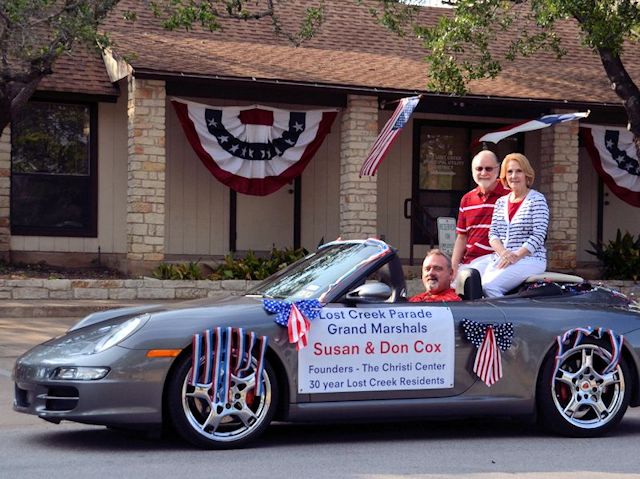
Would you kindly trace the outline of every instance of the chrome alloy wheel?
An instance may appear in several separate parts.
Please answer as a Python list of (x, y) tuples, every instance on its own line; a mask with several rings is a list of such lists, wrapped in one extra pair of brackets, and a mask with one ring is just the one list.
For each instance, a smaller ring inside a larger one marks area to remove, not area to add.
[(625, 402), (625, 385), (624, 376), (620, 362), (612, 372), (604, 373), (611, 359), (611, 353), (595, 344), (582, 344), (569, 350), (558, 359), (558, 366), (551, 384), (553, 401), (560, 416), (572, 425), (581, 429), (593, 429), (601, 427), (613, 419)]
[(228, 402), (213, 402), (211, 384), (197, 384), (195, 387), (189, 384), (190, 373), (186, 375), (182, 388), (181, 396), (184, 415), (194, 431), (209, 440), (216, 442), (232, 442), (239, 441), (256, 431), (267, 417), (272, 398), (271, 382), (267, 373), (263, 370), (263, 394), (259, 397), (254, 396), (255, 376), (255, 371), (248, 376), (241, 378), (231, 375), (230, 382), (230, 397)]

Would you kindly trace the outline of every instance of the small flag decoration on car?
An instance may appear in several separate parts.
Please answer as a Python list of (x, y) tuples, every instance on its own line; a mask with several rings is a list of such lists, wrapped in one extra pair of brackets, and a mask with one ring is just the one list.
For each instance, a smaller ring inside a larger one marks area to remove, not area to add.
[(289, 342), (296, 345), (298, 351), (307, 346), (307, 335), (310, 329), (310, 321), (316, 318), (319, 314), (322, 305), (317, 299), (309, 300), (301, 300), (293, 303), (286, 301), (271, 299), (263, 299), (263, 308), (269, 313), (276, 314), (274, 321), (281, 326), (288, 327), (288, 332)]
[(209, 386), (212, 403), (217, 404), (223, 404), (230, 401), (232, 376), (245, 379), (255, 373), (254, 395), (260, 397), (263, 392), (262, 374), (264, 367), (264, 361), (268, 340), (266, 336), (257, 337), (254, 332), (247, 332), (242, 328), (219, 327), (212, 329), (208, 329), (201, 333), (194, 334), (192, 340), (192, 368), (188, 381), (191, 386)]
[(505, 351), (511, 347), (514, 332), (512, 323), (493, 324), (481, 323), (465, 319), (462, 322), (462, 327), (467, 340), (473, 344), (478, 348), (474, 362), (473, 371), (487, 386), (491, 386), (497, 382), (502, 376), (502, 372), (501, 351)]

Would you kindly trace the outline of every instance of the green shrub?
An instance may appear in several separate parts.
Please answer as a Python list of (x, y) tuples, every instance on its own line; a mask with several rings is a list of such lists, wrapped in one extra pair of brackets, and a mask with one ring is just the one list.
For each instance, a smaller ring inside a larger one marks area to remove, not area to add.
[(265, 258), (258, 257), (251, 251), (243, 258), (235, 258), (232, 254), (225, 256), (224, 261), (208, 278), (214, 280), (234, 279), (261, 280), (265, 279), (276, 272), (308, 254), (305, 249), (297, 249), (289, 248), (281, 250), (273, 248), (270, 253), (269, 257)]
[(640, 235), (636, 240), (628, 231), (623, 235), (618, 228), (615, 240), (610, 241), (606, 244), (590, 242), (593, 251), (587, 250), (587, 252), (597, 257), (602, 262), (604, 279), (632, 280), (637, 282), (640, 277)]
[(205, 278), (197, 262), (189, 262), (180, 264), (162, 263), (156, 268), (152, 274), (154, 278), (166, 280), (200, 280)]

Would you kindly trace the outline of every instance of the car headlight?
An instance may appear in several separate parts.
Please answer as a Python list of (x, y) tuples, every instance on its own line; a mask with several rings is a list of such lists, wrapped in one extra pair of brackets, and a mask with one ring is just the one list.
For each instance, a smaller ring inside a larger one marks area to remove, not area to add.
[(149, 314), (141, 315), (104, 325), (97, 325), (72, 332), (63, 337), (56, 340), (52, 346), (67, 355), (89, 355), (102, 352), (114, 346), (133, 334), (137, 330), (141, 328), (150, 318)]
[(96, 345), (92, 353), (99, 353), (119, 343), (128, 337), (139, 328), (148, 320), (149, 316), (147, 313), (141, 316), (137, 316), (128, 320), (109, 331)]
[(57, 380), (68, 380), (87, 381), (98, 380), (104, 378), (110, 370), (108, 367), (77, 367), (58, 367), (51, 373), (50, 378)]

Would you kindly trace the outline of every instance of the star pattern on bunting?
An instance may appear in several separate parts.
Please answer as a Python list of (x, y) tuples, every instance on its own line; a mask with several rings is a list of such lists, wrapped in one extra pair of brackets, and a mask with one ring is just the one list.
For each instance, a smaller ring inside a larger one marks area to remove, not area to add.
[[(465, 333), (466, 339), (479, 348), (482, 344), (489, 324), (480, 323), (466, 319), (462, 320), (462, 326)], [(496, 338), (496, 342), (501, 351), (505, 351), (511, 347), (514, 332), (512, 323), (504, 323), (502, 324), (496, 324), (492, 325), (494, 329)]]
[(614, 130), (607, 130), (605, 134), (605, 144), (607, 149), (611, 154), (612, 157), (620, 169), (622, 169), (635, 176), (640, 176), (640, 165), (636, 159), (628, 155), (627, 152), (619, 148), (619, 132)]

